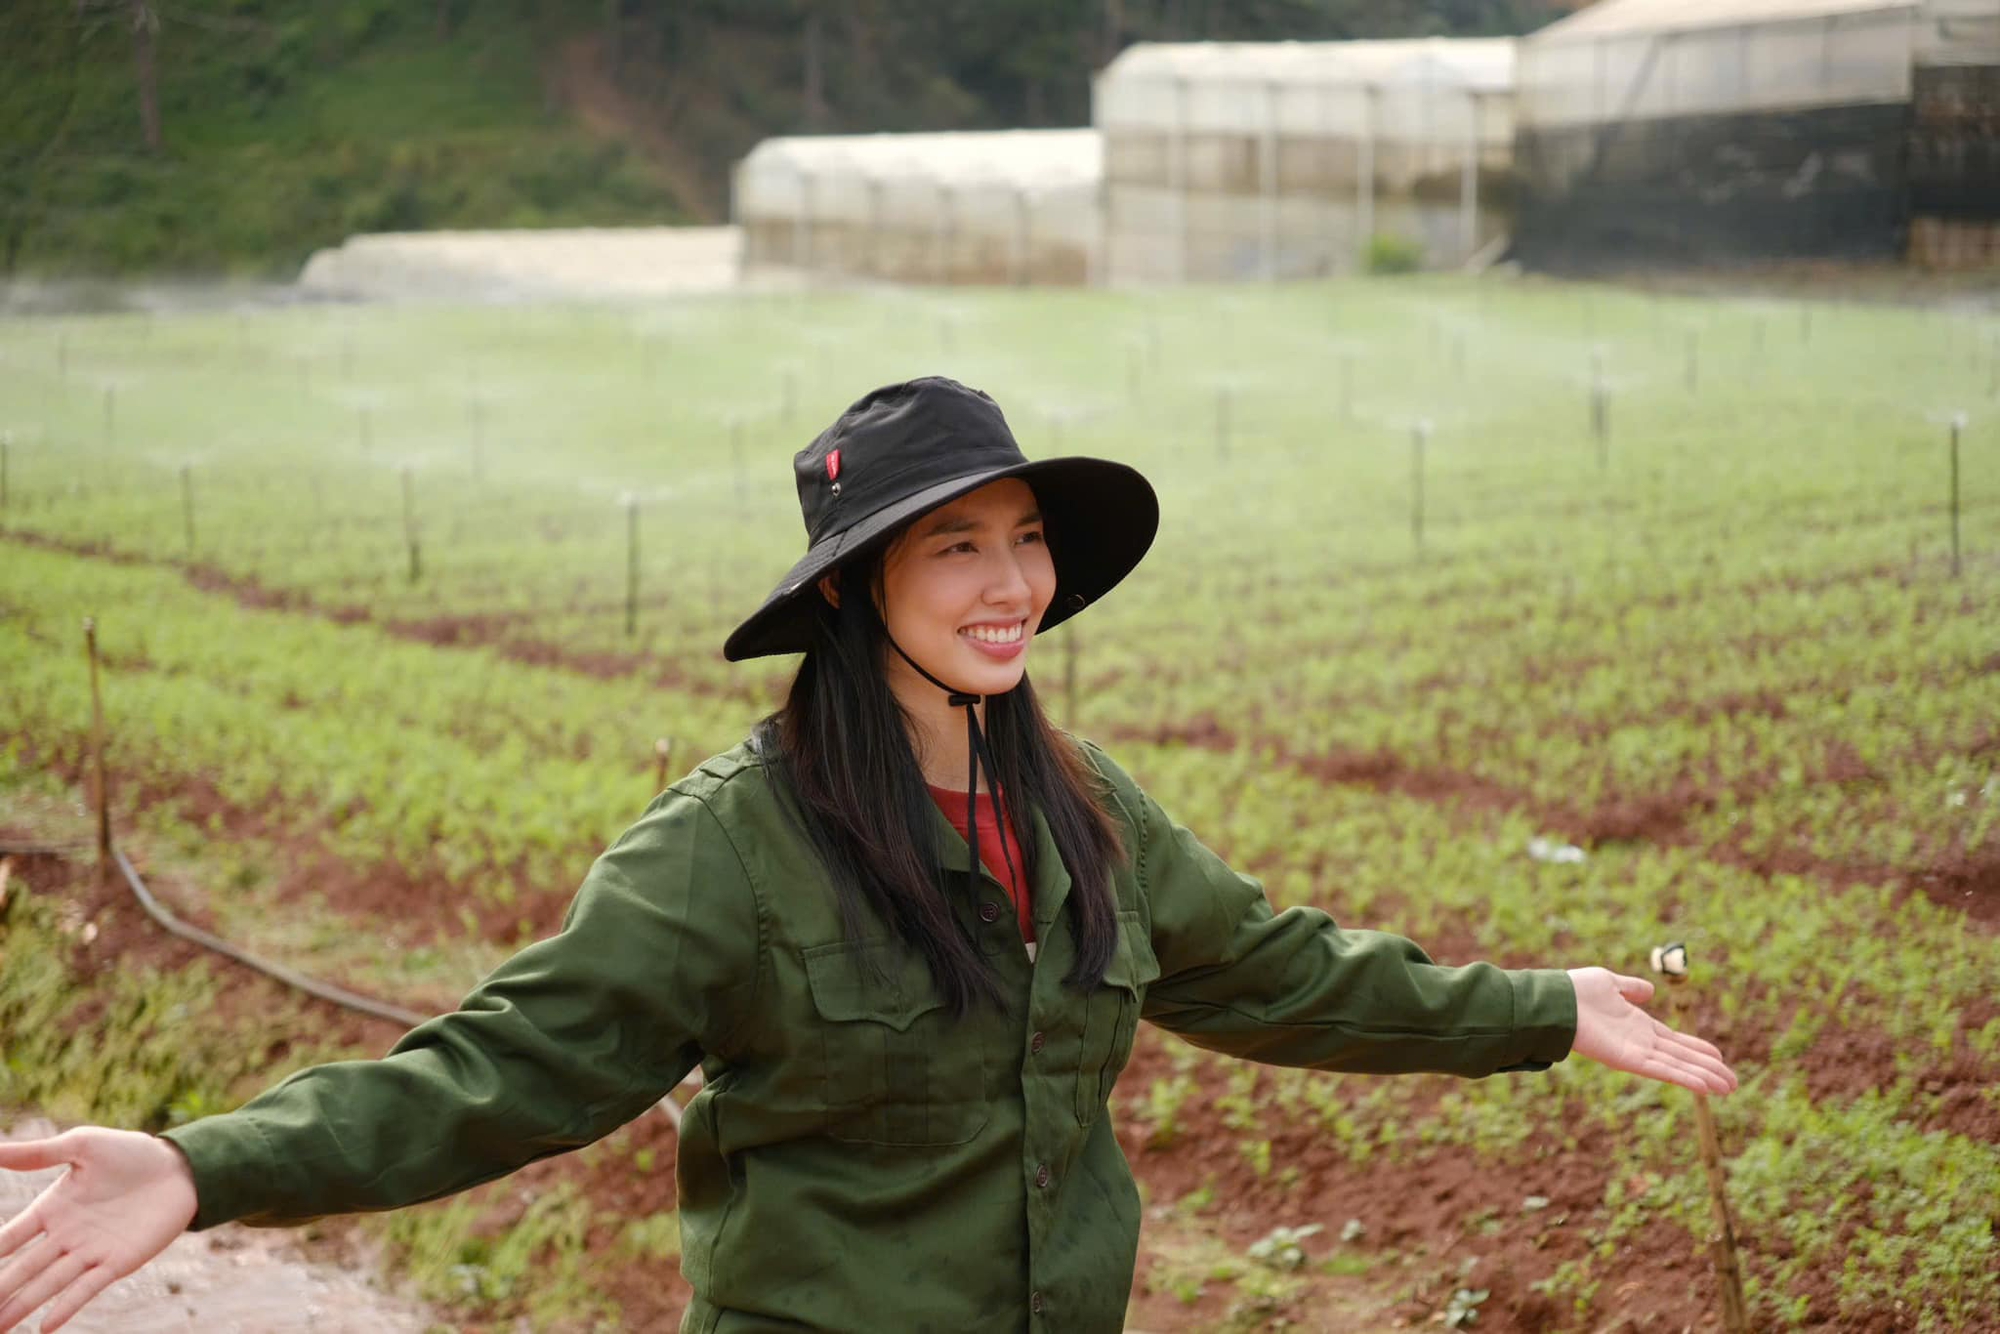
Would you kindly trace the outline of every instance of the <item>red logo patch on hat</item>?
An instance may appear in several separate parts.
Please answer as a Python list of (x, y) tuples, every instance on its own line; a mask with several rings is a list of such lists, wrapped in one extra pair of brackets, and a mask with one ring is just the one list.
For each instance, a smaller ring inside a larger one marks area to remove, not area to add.
[(838, 479), (840, 470), (840, 451), (836, 449), (829, 453), (826, 460), (826, 467), (828, 475), (830, 481)]

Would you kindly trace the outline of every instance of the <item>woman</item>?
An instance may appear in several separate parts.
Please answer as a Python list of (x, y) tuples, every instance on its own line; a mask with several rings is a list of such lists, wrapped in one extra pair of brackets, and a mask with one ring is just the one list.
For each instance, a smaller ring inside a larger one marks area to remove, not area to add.
[(239, 1109), (154, 1136), (92, 1128), (0, 1149), (0, 1167), (72, 1169), (0, 1232), (0, 1332), (51, 1298), (47, 1330), (181, 1233), (233, 1219), (272, 1225), (431, 1200), (593, 1141), (649, 1108), (699, 1063), (707, 1083), (684, 1114), (678, 1162), (684, 1272), (695, 1290), (683, 1330), (1119, 1331), (1134, 1272), (1139, 1200), (1105, 1110), (1141, 1016), (1202, 1046), (1273, 1063), (1368, 1072), (1541, 1070), (1573, 1051), (1614, 1067), (1717, 1093), (1736, 1083), (1712, 1045), (1667, 1029), (1637, 1008), (1651, 984), (1598, 969), (1439, 968), (1406, 939), (1340, 928), (1313, 908), (1274, 914), (1257, 883), (1230, 871), (1099, 749), (1050, 727), (1024, 671), (1031, 638), (1109, 592), (1151, 545), (1158, 507), (1140, 474), (1100, 459), (1025, 460), (991, 398), (935, 377), (875, 390), (794, 459), (810, 550), (725, 645), (729, 659), (804, 651), (786, 706), (663, 794), (590, 870), (557, 936), (528, 947), (379, 1060), (336, 1063), (299, 1072)]

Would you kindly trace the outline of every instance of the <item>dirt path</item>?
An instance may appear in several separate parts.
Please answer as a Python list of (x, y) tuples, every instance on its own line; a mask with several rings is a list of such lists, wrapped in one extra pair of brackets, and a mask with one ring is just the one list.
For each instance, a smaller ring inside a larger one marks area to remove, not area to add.
[[(415, 1303), (391, 1296), (374, 1286), (366, 1273), (306, 1261), (299, 1249), (293, 1231), (226, 1226), (181, 1237), (149, 1265), (109, 1288), (64, 1328), (65, 1334), (333, 1334), (418, 1334), (445, 1327)], [(0, 1218), (11, 1217), (60, 1175), (59, 1171), (27, 1173), (0, 1172)], [(46, 1120), (22, 1117), (0, 1132), (0, 1137), (26, 1140), (56, 1133), (59, 1128)], [(38, 1334), (40, 1322), (35, 1316), (22, 1328)]]

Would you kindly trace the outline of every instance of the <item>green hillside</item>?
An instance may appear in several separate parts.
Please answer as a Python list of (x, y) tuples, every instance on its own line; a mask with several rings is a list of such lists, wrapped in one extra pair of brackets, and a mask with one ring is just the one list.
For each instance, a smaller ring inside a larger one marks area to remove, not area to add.
[[(1550, 15), (1545, 0), (318, 0), (6, 0), (0, 21), (0, 275), (141, 272), (290, 276), (309, 251), (363, 230), (717, 221), (727, 215), (729, 165), (770, 134), (1084, 124), (1090, 117), (1090, 77), (1124, 46), (1142, 40), (1337, 38), (1526, 32)], [(157, 92), (157, 146), (142, 109), (149, 65)]]
[(463, 3), (442, 37), (432, 6), (381, 0), (302, 5), (246, 0), (188, 8), (159, 6), (155, 43), (161, 149), (144, 146), (130, 4), (89, 8), (80, 17), (70, 0), (25, 0), (0, 10), (0, 43), (11, 77), (0, 81), (0, 266), (11, 272), (61, 273), (142, 270), (290, 274), (311, 250), (362, 230), (688, 221), (690, 214), (662, 172), (622, 139), (593, 132), (546, 97), (542, 54), (563, 30), (508, 6)]

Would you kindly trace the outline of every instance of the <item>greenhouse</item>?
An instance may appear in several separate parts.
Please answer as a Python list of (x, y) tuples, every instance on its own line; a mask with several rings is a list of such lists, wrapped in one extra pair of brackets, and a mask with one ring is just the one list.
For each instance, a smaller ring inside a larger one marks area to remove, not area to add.
[(1523, 40), (1518, 68), (1516, 168), (1521, 182), (1517, 253), (1533, 265), (1575, 269), (1752, 258), (1899, 256), (1930, 263), (1989, 263), (2000, 256), (2000, 161), (1992, 128), (2000, 107), (2000, 3), (1984, 0), (1606, 0)]
[(1513, 39), (1430, 39), (1366, 42), (1141, 44), (1127, 49), (1096, 78), (1093, 119), (1104, 138), (1106, 269), (1112, 283), (1283, 278), (1347, 271), (1368, 265), (1371, 246), (1396, 248), (1428, 266), (1464, 264), (1509, 230), (1507, 190), (1513, 135)]
[(734, 170), (732, 209), (742, 229), (745, 278), (791, 275), (936, 283), (1079, 284), (1096, 281), (1101, 229), (1098, 196), (1102, 167), (1099, 135), (1092, 129), (784, 137), (761, 142)]

